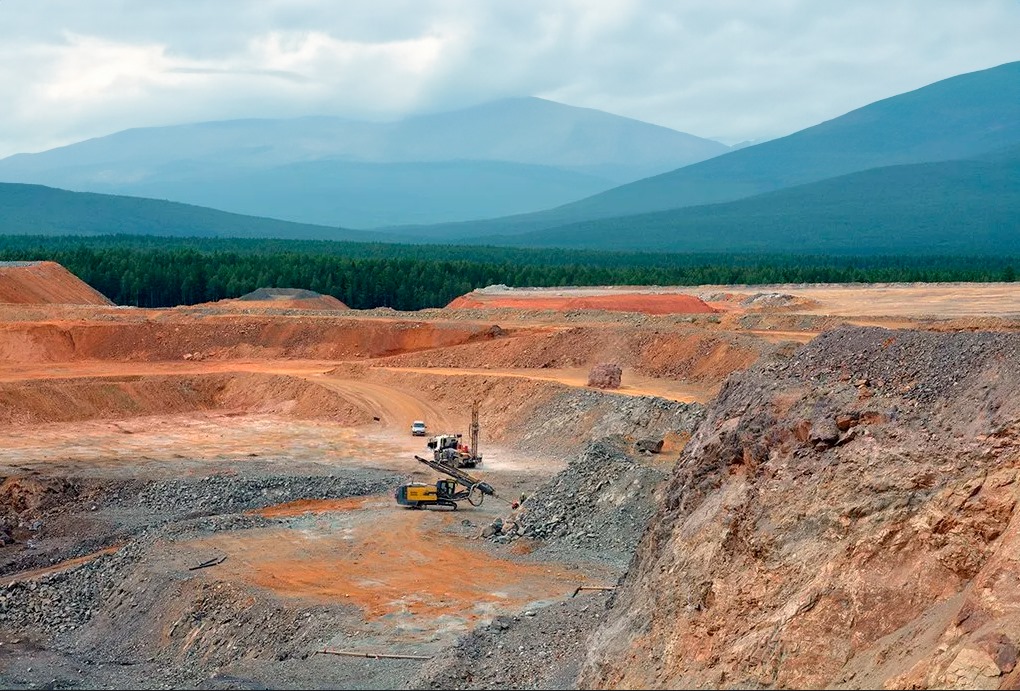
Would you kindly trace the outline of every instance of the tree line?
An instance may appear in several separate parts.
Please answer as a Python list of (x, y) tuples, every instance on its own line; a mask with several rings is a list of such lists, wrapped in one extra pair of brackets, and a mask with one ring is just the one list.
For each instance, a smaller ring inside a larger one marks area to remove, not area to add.
[(267, 240), (154, 238), (141, 236), (67, 237), (0, 236), (0, 261), (47, 260), (58, 262), (116, 303), (144, 307), (170, 307), (237, 297), (261, 287), (301, 288), (336, 297), (354, 309), (366, 309), (383, 306), (405, 311), (444, 306), (459, 295), (490, 285), (545, 287), (580, 285), (664, 285), (990, 281), (1016, 281), (1017, 257), (875, 257), (633, 253), (432, 245), (401, 245)]

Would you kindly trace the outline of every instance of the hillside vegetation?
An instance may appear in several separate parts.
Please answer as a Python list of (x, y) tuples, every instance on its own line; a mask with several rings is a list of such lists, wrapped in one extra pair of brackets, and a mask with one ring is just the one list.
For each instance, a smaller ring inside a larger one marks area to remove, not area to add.
[(196, 206), (161, 200), (102, 194), (73, 192), (36, 185), (0, 183), (0, 233), (8, 235), (82, 235), (139, 234), (175, 237), (270, 237), (286, 239), (330, 239), (376, 241), (386, 237), (373, 232), (310, 225), (234, 214)]
[(514, 236), (476, 238), (477, 242), (526, 246), (583, 247), (604, 249), (706, 252), (790, 252), (852, 254), (911, 254), (915, 255), (1020, 253), (1020, 150), (1014, 147), (986, 160), (956, 161), (895, 166), (864, 171), (733, 202), (585, 222)]
[(0, 261), (57, 261), (118, 304), (156, 307), (189, 304), (238, 297), (259, 288), (301, 288), (332, 296), (353, 308), (389, 307), (405, 310), (444, 306), (457, 297), (484, 286), (669, 285), (926, 281), (1015, 281), (1020, 257), (838, 257), (761, 254), (654, 254), (474, 247), (450, 247), (438, 254), (434, 246), (257, 240), (182, 239), (118, 236), (90, 238), (0, 236)]

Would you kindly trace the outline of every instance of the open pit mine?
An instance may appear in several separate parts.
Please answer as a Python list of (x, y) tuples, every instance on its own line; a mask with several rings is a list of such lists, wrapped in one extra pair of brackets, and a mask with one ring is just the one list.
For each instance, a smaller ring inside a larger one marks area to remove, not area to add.
[[(408, 312), (356, 309), (309, 291), (264, 288), (235, 300), (166, 309), (119, 308), (56, 263), (0, 264), (0, 686), (7, 688), (1014, 688), (1020, 685), (1020, 524), (1014, 523), (1020, 481), (1020, 283), (523, 289), (495, 286), (463, 295), (445, 308)], [(427, 493), (468, 491), (451, 506), (397, 504), (401, 487)], [(451, 477), (435, 461), (481, 460)], [(412, 422), (425, 422), (426, 436), (411, 434)]]

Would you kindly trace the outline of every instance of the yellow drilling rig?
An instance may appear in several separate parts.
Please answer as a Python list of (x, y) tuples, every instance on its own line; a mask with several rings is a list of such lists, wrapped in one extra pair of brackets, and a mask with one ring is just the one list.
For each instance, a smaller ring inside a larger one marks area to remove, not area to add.
[(497, 496), (495, 490), (487, 483), (458, 468), (450, 466), (438, 460), (425, 458), (415, 455), (416, 460), (454, 479), (439, 479), (434, 485), (413, 482), (402, 485), (395, 490), (395, 499), (399, 505), (417, 509), (433, 506), (444, 506), (457, 510), (457, 502), (466, 500), (473, 506), (481, 506), (485, 496)]

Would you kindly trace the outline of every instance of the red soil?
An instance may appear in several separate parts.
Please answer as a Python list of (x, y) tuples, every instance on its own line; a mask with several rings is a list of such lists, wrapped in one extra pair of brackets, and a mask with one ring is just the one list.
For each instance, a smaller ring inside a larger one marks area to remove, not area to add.
[(716, 311), (702, 300), (694, 296), (679, 294), (638, 294), (640, 293), (571, 297), (563, 296), (518, 295), (512, 297), (508, 295), (481, 295), (477, 293), (470, 293), (454, 300), (446, 307), (453, 308), (505, 308), (540, 309), (562, 311), (583, 309), (634, 312), (649, 314), (681, 314), (712, 313)]
[(314, 318), (224, 314), (201, 316), (169, 311), (155, 311), (118, 315), (121, 319), (23, 321), (0, 322), (0, 361), (23, 363), (62, 362), (92, 359), (121, 361), (162, 361), (192, 359), (234, 360), (239, 359), (340, 359), (383, 356), (432, 348), (442, 348), (478, 340), (492, 340), (488, 325), (390, 320), (360, 320), (328, 316)]
[(112, 305), (111, 301), (55, 262), (42, 261), (38, 262), (0, 262), (0, 303), (27, 304), (69, 304)]

